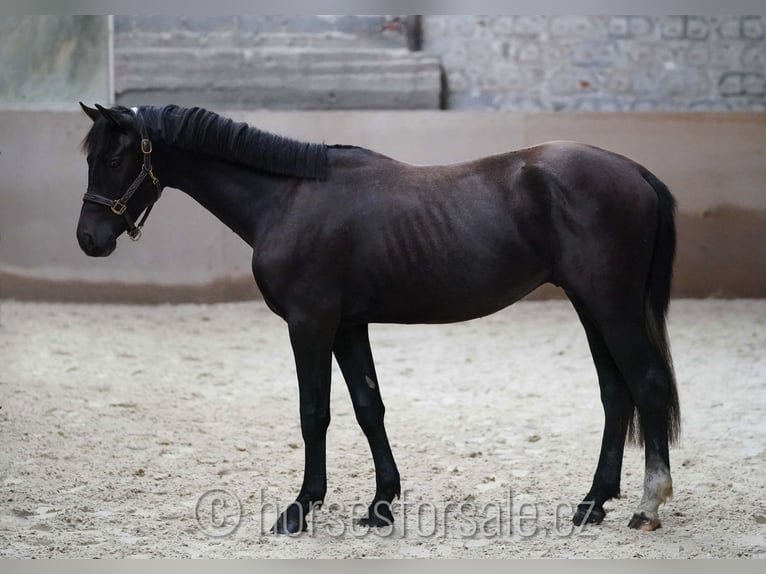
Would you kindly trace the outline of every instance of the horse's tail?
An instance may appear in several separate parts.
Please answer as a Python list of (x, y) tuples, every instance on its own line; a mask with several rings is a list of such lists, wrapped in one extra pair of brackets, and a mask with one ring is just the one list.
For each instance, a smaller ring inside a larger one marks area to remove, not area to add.
[[(677, 441), (680, 433), (680, 409), (673, 365), (669, 347), (666, 318), (669, 303), (673, 266), (676, 248), (676, 237), (675, 218), (676, 202), (667, 186), (645, 168), (640, 167), (640, 174), (654, 190), (658, 199), (658, 219), (653, 253), (645, 289), (645, 316), (647, 333), (663, 360), (666, 371), (666, 378), (670, 387), (666, 390), (665, 415), (668, 438), (671, 444)], [(643, 444), (644, 430), (637, 411), (629, 424), (628, 435), (629, 439), (638, 444)]]

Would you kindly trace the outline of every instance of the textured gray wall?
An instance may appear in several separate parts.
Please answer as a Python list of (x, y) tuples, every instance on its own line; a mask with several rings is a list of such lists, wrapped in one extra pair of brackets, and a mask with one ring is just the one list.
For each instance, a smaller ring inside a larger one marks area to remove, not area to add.
[[(177, 100), (220, 106), (296, 109), (423, 108), (445, 105), (449, 109), (485, 109), (523, 111), (685, 111), (689, 110), (766, 111), (766, 19), (761, 16), (708, 17), (698, 16), (459, 16), (423, 16), (419, 23), (405, 16), (364, 16), (116, 17), (116, 68), (118, 99), (126, 103)], [(439, 63), (444, 72), (445, 86), (438, 82)], [(423, 51), (407, 53), (407, 48), (419, 48)]]
[(57, 110), (74, 109), (78, 101), (109, 103), (111, 99), (108, 90), (108, 33), (107, 16), (26, 16), (22, 17), (0, 17), (0, 109)]
[(606, 110), (629, 111), (715, 110), (766, 111), (766, 41), (763, 34), (766, 21), (762, 16), (728, 17), (675, 16), (667, 17), (623, 16), (470, 16), (428, 16), (423, 19), (423, 49), (440, 56), (447, 80), (448, 108), (538, 111)]
[[(377, 108), (433, 108), (445, 103), (449, 109), (486, 109), (522, 111), (633, 110), (670, 111), (693, 110), (766, 111), (766, 20), (763, 16), (719, 17), (683, 16), (661, 17), (627, 16), (423, 16), (420, 28), (410, 16), (219, 16), (215, 17), (119, 16), (115, 18), (116, 81), (119, 101), (126, 103), (194, 103), (220, 108), (344, 109)], [(0, 107), (7, 109), (67, 109), (77, 100), (107, 101), (107, 34), (105, 17), (60, 16), (0, 17)], [(421, 35), (423, 52), (410, 50), (419, 46)], [(444, 70), (444, 91), (438, 76)]]

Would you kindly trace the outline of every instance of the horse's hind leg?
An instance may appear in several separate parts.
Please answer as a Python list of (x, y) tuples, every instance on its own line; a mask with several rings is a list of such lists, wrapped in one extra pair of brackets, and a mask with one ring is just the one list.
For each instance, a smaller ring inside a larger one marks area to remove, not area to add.
[(351, 397), (357, 420), (369, 443), (374, 463), (376, 475), (376, 493), (368, 511), (368, 515), (359, 522), (364, 525), (381, 526), (393, 524), (393, 517), (390, 507), (393, 498), (400, 495), (400, 477), (391, 450), (384, 425), (384, 417), (385, 409), (381, 397), (369, 342), (367, 324), (339, 328), (335, 338), (334, 353), (346, 381)]
[(639, 441), (643, 438), (645, 453), (645, 473), (643, 498), (628, 525), (632, 528), (651, 531), (661, 527), (658, 509), (673, 494), (669, 455), (670, 427), (672, 423), (670, 409), (674, 399), (673, 375), (670, 367), (647, 337), (645, 331), (635, 333), (632, 337), (627, 334), (617, 338), (622, 340), (615, 345), (621, 349), (617, 353), (619, 362), (626, 375), (638, 413), (640, 427), (637, 431)]
[(626, 382), (638, 414), (639, 426), (635, 434), (639, 442), (643, 439), (645, 450), (645, 474), (643, 498), (629, 523), (630, 527), (643, 530), (655, 530), (661, 526), (658, 509), (672, 494), (669, 455), (669, 442), (673, 435), (673, 426), (677, 424), (677, 400), (671, 363), (658, 346), (658, 342), (649, 338), (650, 325), (646, 320), (644, 309), (629, 311), (630, 305), (616, 306), (599, 318), (598, 324), (613, 358)]
[(605, 516), (603, 505), (606, 501), (620, 496), (620, 482), (624, 448), (628, 426), (633, 414), (633, 404), (628, 387), (612, 357), (598, 327), (585, 308), (573, 299), (572, 302), (584, 327), (598, 377), (605, 419), (601, 450), (591, 489), (579, 505), (572, 521), (578, 525), (585, 523), (601, 523)]

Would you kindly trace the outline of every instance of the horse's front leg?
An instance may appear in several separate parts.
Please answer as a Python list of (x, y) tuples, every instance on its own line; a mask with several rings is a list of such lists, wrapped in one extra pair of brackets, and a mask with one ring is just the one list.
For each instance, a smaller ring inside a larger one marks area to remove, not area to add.
[(391, 450), (384, 425), (384, 417), (385, 409), (381, 397), (368, 337), (367, 324), (340, 328), (336, 334), (334, 352), (349, 389), (357, 420), (368, 440), (374, 463), (376, 475), (376, 493), (368, 511), (368, 515), (360, 520), (360, 524), (371, 526), (384, 526), (394, 524), (390, 505), (395, 496), (400, 496), (400, 477)]
[(289, 322), (289, 334), (296, 364), (299, 392), (301, 429), (305, 448), (305, 463), (302, 487), (295, 501), (281, 514), (272, 528), (272, 532), (280, 534), (292, 534), (306, 530), (306, 517), (311, 510), (322, 505), (326, 491), (326, 433), (330, 420), (329, 400), (330, 396), (331, 362), (335, 325), (327, 321), (302, 320)]

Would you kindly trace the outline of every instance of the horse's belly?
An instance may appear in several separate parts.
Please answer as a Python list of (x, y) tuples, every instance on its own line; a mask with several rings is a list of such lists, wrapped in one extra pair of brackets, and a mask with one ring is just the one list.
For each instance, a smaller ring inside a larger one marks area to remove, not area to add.
[(509, 262), (504, 262), (500, 268), (470, 270), (465, 273), (456, 272), (446, 273), (416, 273), (394, 279), (377, 289), (372, 289), (369, 297), (362, 299), (363, 303), (359, 319), (368, 322), (393, 323), (445, 323), (465, 321), (488, 315), (510, 305), (546, 281), (547, 275), (543, 269), (526, 266), (515, 266)]
[(475, 190), (471, 200), (459, 197), (450, 204), (428, 203), (428, 207), (382, 222), (375, 233), (357, 231), (354, 237), (354, 255), (346, 269), (354, 288), (344, 299), (354, 303), (344, 307), (368, 322), (439, 323), (463, 321), (487, 315), (508, 306), (548, 279), (548, 264), (539, 247), (545, 240), (536, 226), (529, 224), (525, 211), (513, 218), (499, 191), (476, 198)]

